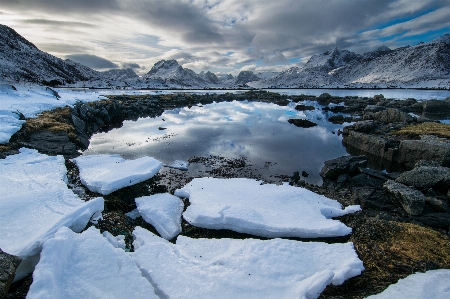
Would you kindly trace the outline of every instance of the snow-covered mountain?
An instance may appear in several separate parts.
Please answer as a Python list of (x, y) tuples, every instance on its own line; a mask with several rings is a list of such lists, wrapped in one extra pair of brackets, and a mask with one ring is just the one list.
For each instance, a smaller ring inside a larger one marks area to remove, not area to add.
[(447, 34), (435, 40), (427, 43), (419, 43), (418, 45), (399, 48), (392, 50), (387, 47), (382, 46), (373, 51), (361, 55), (345, 50), (334, 49), (321, 54), (312, 56), (303, 68), (293, 67), (279, 74), (267, 79), (249, 83), (252, 87), (293, 88), (332, 88), (337, 87), (341, 88), (350, 87), (435, 87), (450, 88), (450, 35)]
[(0, 79), (4, 81), (21, 82), (21, 81), (41, 83), (49, 82), (55, 80), (61, 83), (72, 83), (78, 81), (90, 79), (99, 76), (98, 72), (87, 67), (70, 60), (63, 60), (40, 50), (33, 44), (24, 38), (8, 26), (0, 25)]

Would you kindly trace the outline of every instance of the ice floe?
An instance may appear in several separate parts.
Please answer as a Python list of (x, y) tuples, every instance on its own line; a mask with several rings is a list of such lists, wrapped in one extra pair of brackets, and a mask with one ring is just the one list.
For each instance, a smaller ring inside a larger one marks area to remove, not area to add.
[(139, 213), (147, 223), (153, 225), (160, 235), (165, 239), (170, 240), (177, 236), (181, 231), (181, 216), (184, 209), (184, 202), (179, 198), (170, 194), (164, 193), (166, 194), (158, 194), (136, 198), (135, 200)]
[(318, 242), (303, 242), (280, 239), (265, 240), (247, 239), (243, 240), (227, 239), (193, 239), (179, 235), (175, 245), (138, 226), (133, 231), (135, 252), (133, 257), (141, 269), (154, 284), (156, 293), (162, 294), (161, 298), (300, 298), (317, 298), (328, 284), (341, 285), (346, 279), (359, 275), (364, 268), (355, 251), (352, 243), (336, 244), (329, 244)]
[(386, 290), (379, 294), (367, 297), (367, 299), (388, 299), (397, 298), (420, 299), (428, 298), (433, 299), (446, 299), (450, 298), (450, 269), (441, 269), (439, 270), (433, 270), (422, 273), (417, 273), (400, 280), (395, 284), (389, 286)]
[(129, 255), (121, 249), (115, 248), (102, 236), (98, 230), (92, 227), (80, 234), (75, 233), (64, 227), (59, 229), (53, 238), (48, 240), (43, 246), (40, 260), (33, 274), (33, 282), (26, 298), (139, 298), (157, 298), (150, 282), (142, 276), (141, 272)]
[(73, 159), (80, 171), (80, 178), (82, 183), (91, 191), (99, 193), (103, 195), (107, 195), (119, 189), (139, 183), (151, 178), (158, 172), (162, 166), (161, 162), (151, 157), (144, 157), (134, 160), (124, 160), (121, 156), (117, 155), (93, 155), (81, 156)]
[(227, 179), (205, 178), (196, 178), (184, 187), (175, 191), (176, 196), (189, 198), (190, 205), (183, 214), (184, 219), (193, 225), (211, 229), (229, 229), (234, 231), (266, 237), (299, 237), (306, 238), (340, 236), (350, 234), (352, 229), (337, 220), (329, 219), (361, 210), (359, 206), (350, 206), (344, 209), (339, 202), (314, 193), (306, 189), (285, 185), (263, 184), (258, 180), (239, 178)]
[(0, 205), (0, 248), (7, 253), (22, 257), (23, 261), (16, 274), (16, 280), (31, 272), (35, 264), (36, 255), (40, 253), (42, 244), (48, 239), (52, 237), (60, 227), (66, 226), (78, 232), (85, 228), (92, 216), (102, 211), (104, 206), (103, 198), (97, 198), (86, 202), (82, 200), (69, 189), (65, 181), (66, 177), (66, 169), (63, 156), (49, 156), (40, 154), (35, 150), (21, 148), (19, 154), (11, 155), (0, 161), (0, 192), (1, 196)]

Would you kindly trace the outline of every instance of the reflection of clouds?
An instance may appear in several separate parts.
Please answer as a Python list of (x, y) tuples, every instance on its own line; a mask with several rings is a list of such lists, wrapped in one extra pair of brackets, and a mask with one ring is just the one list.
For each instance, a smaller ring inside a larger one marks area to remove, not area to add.
[(245, 146), (236, 144), (233, 141), (229, 140), (222, 140), (218, 141), (212, 145), (209, 151), (211, 155), (216, 155), (235, 156), (244, 156), (248, 155), (248, 151)]

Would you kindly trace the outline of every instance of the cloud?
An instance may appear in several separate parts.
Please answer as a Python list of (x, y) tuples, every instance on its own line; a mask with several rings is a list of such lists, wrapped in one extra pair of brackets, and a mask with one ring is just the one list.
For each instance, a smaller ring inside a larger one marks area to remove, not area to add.
[(70, 55), (66, 55), (66, 59), (69, 59), (94, 69), (101, 69), (118, 68), (118, 65), (106, 59), (99, 57), (95, 55), (85, 54), (74, 54)]
[(139, 64), (135, 63), (122, 63), (121, 66), (124, 69), (129, 69), (127, 68), (136, 69), (141, 69), (141, 66)]

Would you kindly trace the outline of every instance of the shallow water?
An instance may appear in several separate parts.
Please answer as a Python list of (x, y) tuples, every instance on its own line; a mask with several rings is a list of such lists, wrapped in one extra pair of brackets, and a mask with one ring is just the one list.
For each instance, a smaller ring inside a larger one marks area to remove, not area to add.
[[(322, 111), (318, 103), (310, 102), (305, 104), (316, 105), (316, 110), (301, 112), (294, 109), (295, 103), (286, 107), (266, 103), (233, 101), (200, 106), (189, 107), (166, 111), (158, 118), (144, 118), (137, 121), (126, 121), (121, 128), (105, 133), (95, 134), (91, 139), (90, 148), (83, 154), (109, 154), (116, 153), (132, 159), (144, 156), (152, 156), (166, 164), (179, 160), (185, 161), (191, 157), (212, 155), (233, 158), (245, 157), (254, 166), (254, 172), (261, 176), (267, 181), (273, 181), (273, 176), (280, 175), (292, 176), (295, 171), (305, 171), (310, 176), (302, 178), (307, 182), (317, 184), (322, 182), (319, 172), (325, 161), (347, 154), (337, 133), (343, 126), (327, 122), (328, 112)], [(302, 128), (288, 123), (289, 118), (298, 118), (309, 119), (319, 125), (311, 128)]]

